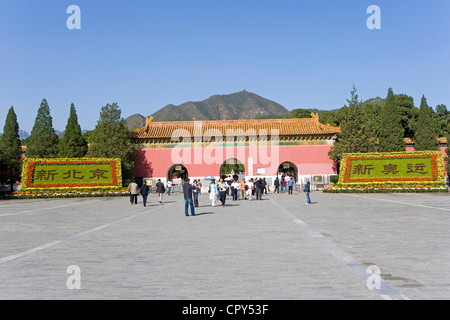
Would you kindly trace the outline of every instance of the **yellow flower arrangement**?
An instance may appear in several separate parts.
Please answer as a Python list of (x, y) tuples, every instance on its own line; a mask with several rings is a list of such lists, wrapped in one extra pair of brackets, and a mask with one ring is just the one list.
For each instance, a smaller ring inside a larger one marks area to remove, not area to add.
[(443, 155), (441, 151), (424, 151), (408, 152), (367, 153), (347, 153), (343, 155), (341, 162), (339, 178), (338, 183), (325, 191), (377, 190), (439, 190), (446, 191)]
[[(21, 188), (23, 190), (31, 188), (53, 188), (57, 189), (66, 188), (79, 188), (120, 187), (122, 184), (121, 160), (117, 158), (112, 159), (106, 158), (25, 158), (23, 162)], [(88, 167), (96, 169), (90, 171), (93, 176), (89, 177), (85, 174)], [(36, 167), (41, 169), (36, 172)], [(47, 171), (42, 168), (49, 168)]]

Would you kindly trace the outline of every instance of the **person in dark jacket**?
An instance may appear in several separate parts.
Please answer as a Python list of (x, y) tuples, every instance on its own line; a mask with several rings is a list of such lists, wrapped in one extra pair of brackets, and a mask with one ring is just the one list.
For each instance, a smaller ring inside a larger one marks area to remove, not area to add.
[(259, 178), (258, 178), (255, 183), (255, 189), (256, 199), (262, 200), (263, 183), (261, 179)]
[(277, 176), (274, 182), (275, 189), (274, 193), (279, 193), (279, 191), (280, 183), (278, 178)]
[(308, 180), (305, 186), (304, 191), (306, 193), (307, 203), (305, 204), (310, 205), (311, 203), (310, 197), (310, 193), (311, 187), (310, 189), (310, 184), (309, 180)]
[(161, 179), (158, 179), (158, 182), (156, 184), (156, 192), (158, 195), (159, 203), (162, 203), (162, 197), (165, 191), (165, 189), (164, 185), (161, 181)]
[(145, 183), (144, 182), (140, 188), (140, 194), (142, 195), (143, 199), (143, 206), (146, 207), (147, 199), (149, 192), (149, 186)]
[(199, 188), (198, 184), (197, 180), (194, 180), (192, 185), (196, 187), (192, 190), (193, 197), (194, 207), (199, 207), (198, 198), (200, 191), (200, 186)]
[(195, 210), (193, 202), (192, 194), (193, 190), (197, 188), (197, 187), (190, 184), (190, 180), (188, 177), (183, 185), (183, 191), (185, 202), (185, 216), (189, 216), (188, 211), (188, 207), (190, 206), (191, 211), (191, 215), (194, 216), (195, 214)]

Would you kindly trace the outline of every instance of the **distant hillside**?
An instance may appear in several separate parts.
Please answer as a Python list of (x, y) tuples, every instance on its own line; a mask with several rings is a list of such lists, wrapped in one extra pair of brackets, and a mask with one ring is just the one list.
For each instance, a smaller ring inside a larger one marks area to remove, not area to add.
[(365, 101), (362, 103), (366, 103), (378, 105), (382, 106), (384, 103), (385, 99), (378, 97), (374, 98), (372, 98)]
[[(196, 102), (186, 102), (177, 106), (172, 104), (167, 105), (151, 115), (155, 119), (152, 121), (171, 121), (214, 120), (264, 119), (269, 119), (295, 117), (310, 117), (311, 112), (321, 115), (325, 111), (337, 112), (340, 108), (336, 108), (332, 110), (324, 110), (316, 108), (302, 108), (294, 109), (290, 111), (281, 105), (258, 95), (244, 90), (240, 92), (226, 95), (214, 95), (205, 100)], [(145, 126), (145, 117), (140, 114), (135, 114), (125, 119), (125, 123), (129, 129)], [(364, 103), (383, 105), (385, 99), (378, 97), (365, 100)]]
[(145, 126), (145, 122), (146, 118), (140, 114), (135, 114), (131, 116), (130, 116), (125, 119), (125, 123), (127, 127), (127, 128), (131, 129), (136, 128), (140, 128), (144, 126)]
[(283, 116), (290, 112), (284, 107), (277, 103), (246, 91), (225, 95), (214, 95), (204, 101), (194, 102), (189, 101), (177, 106), (170, 104), (152, 114), (154, 121), (181, 121), (204, 120), (226, 120), (249, 119), (254, 119), (260, 116), (269, 116), (274, 115)]
[[(23, 140), (29, 137), (31, 135), (28, 132), (21, 129), (19, 129), (19, 137), (22, 141)], [(2, 133), (0, 133), (0, 138), (2, 135)]]

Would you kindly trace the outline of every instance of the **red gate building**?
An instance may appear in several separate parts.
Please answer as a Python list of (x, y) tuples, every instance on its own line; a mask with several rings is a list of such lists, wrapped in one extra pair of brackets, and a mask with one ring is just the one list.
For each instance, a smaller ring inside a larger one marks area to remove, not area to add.
[(203, 179), (208, 176), (219, 178), (222, 165), (228, 163), (241, 163), (245, 169), (239, 175), (247, 179), (261, 177), (272, 183), (275, 177), (284, 174), (293, 178), (296, 183), (304, 184), (307, 179), (317, 184), (325, 184), (329, 182), (330, 177), (336, 174), (336, 169), (329, 158), (328, 153), (340, 128), (320, 123), (317, 114), (312, 114), (312, 118), (292, 119), (238, 120), (170, 122), (155, 122), (152, 117), (147, 118), (145, 127), (137, 129), (132, 133), (132, 140), (138, 147), (136, 162), (135, 176), (139, 178), (167, 181), (174, 178)]

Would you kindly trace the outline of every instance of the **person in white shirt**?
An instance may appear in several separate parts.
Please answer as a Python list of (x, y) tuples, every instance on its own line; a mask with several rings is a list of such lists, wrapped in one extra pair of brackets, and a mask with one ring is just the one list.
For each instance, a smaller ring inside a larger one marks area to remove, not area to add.
[(251, 200), (252, 198), (252, 194), (254, 186), (252, 179), (251, 178), (247, 184), (248, 186), (247, 192), (247, 196), (248, 200)]
[(216, 185), (215, 180), (212, 180), (210, 184), (208, 189), (209, 197), (212, 202), (212, 206), (214, 207), (218, 198), (219, 192), (217, 184)]
[(233, 202), (238, 200), (238, 194), (240, 187), (240, 185), (238, 181), (236, 180), (234, 180), (231, 185), (232, 195)]
[(218, 184), (219, 194), (219, 200), (221, 201), (222, 205), (222, 207), (224, 207), (226, 199), (226, 194), (228, 187), (228, 186), (224, 181), (223, 179), (220, 179)]

